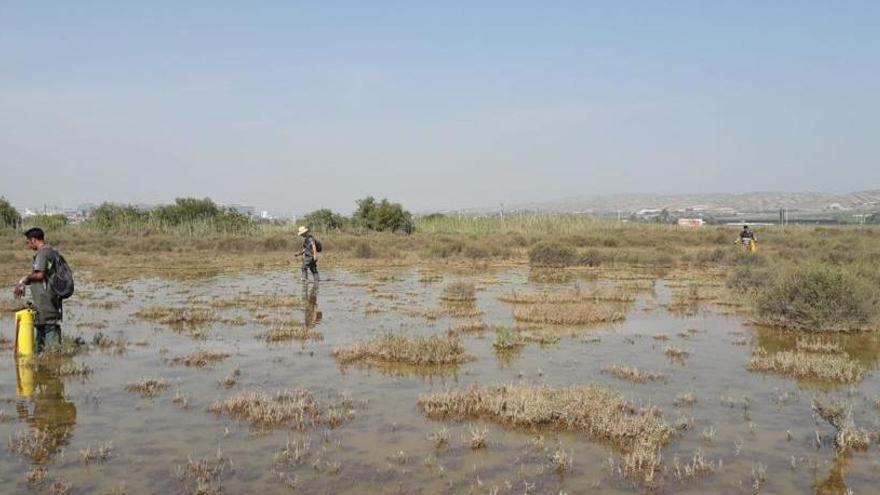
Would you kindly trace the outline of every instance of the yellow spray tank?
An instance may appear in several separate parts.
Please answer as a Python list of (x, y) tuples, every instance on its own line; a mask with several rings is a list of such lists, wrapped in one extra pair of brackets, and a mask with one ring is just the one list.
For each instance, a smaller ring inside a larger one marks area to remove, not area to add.
[(31, 356), (34, 351), (34, 311), (30, 309), (24, 309), (15, 313), (16, 317), (15, 352), (16, 356)]

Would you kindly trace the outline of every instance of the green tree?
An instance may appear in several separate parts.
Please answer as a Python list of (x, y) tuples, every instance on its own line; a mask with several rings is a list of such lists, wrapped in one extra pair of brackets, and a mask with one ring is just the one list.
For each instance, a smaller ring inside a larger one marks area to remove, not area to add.
[(337, 230), (343, 228), (347, 220), (343, 215), (335, 213), (329, 209), (323, 208), (309, 213), (303, 218), (303, 222), (312, 230), (324, 232), (332, 230)]
[(16, 228), (21, 224), (21, 217), (19, 213), (4, 197), (0, 196), (0, 226)]
[(411, 213), (403, 209), (401, 203), (392, 203), (384, 198), (378, 202), (371, 196), (356, 201), (358, 207), (354, 215), (354, 221), (359, 226), (371, 230), (380, 231), (403, 232), (409, 234), (414, 231), (414, 225)]

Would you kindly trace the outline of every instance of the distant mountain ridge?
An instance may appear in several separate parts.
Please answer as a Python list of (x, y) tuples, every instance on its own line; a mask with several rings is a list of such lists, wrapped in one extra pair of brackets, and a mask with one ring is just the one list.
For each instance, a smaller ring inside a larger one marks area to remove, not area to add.
[[(603, 196), (580, 197), (568, 198), (556, 201), (538, 202), (505, 205), (504, 211), (536, 211), (562, 213), (578, 212), (600, 214), (606, 214), (618, 212), (627, 213), (650, 209), (676, 211), (721, 212), (771, 212), (784, 208), (790, 211), (811, 212), (838, 211), (874, 211), (880, 209), (880, 189), (875, 189), (842, 194), (807, 192), (757, 192), (735, 193), (669, 194), (658, 195), (650, 194), (619, 194)], [(500, 211), (500, 208), (478, 208), (462, 210), (463, 213), (484, 213)]]

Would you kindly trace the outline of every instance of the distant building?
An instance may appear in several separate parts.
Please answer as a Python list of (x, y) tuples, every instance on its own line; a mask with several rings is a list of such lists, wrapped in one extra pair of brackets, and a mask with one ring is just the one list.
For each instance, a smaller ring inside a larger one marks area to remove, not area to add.
[(696, 228), (704, 226), (705, 222), (702, 218), (679, 218), (676, 224), (683, 227)]
[(241, 214), (245, 215), (249, 217), (255, 217), (255, 207), (251, 206), (243, 205), (229, 205), (228, 207), (233, 210)]

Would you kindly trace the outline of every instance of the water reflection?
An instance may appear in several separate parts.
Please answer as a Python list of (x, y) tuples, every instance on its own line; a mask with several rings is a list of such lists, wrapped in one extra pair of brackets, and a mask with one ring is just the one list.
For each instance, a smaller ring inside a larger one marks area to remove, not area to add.
[(323, 317), (323, 312), (318, 309), (319, 284), (315, 283), (313, 284), (303, 284), (303, 290), (302, 298), (304, 302), (304, 323), (307, 328), (311, 328), (320, 323)]
[(45, 364), (35, 362), (31, 357), (16, 357), (16, 368), (19, 400), (16, 405), (17, 415), (29, 425), (45, 435), (42, 447), (46, 457), (51, 457), (69, 443), (76, 422), (77, 412), (76, 405), (67, 398), (64, 385), (57, 372), (62, 363)]
[(850, 456), (847, 454), (838, 454), (835, 458), (834, 464), (828, 476), (823, 480), (814, 485), (816, 495), (844, 495), (852, 493), (847, 486), (845, 480), (844, 476), (850, 461)]

